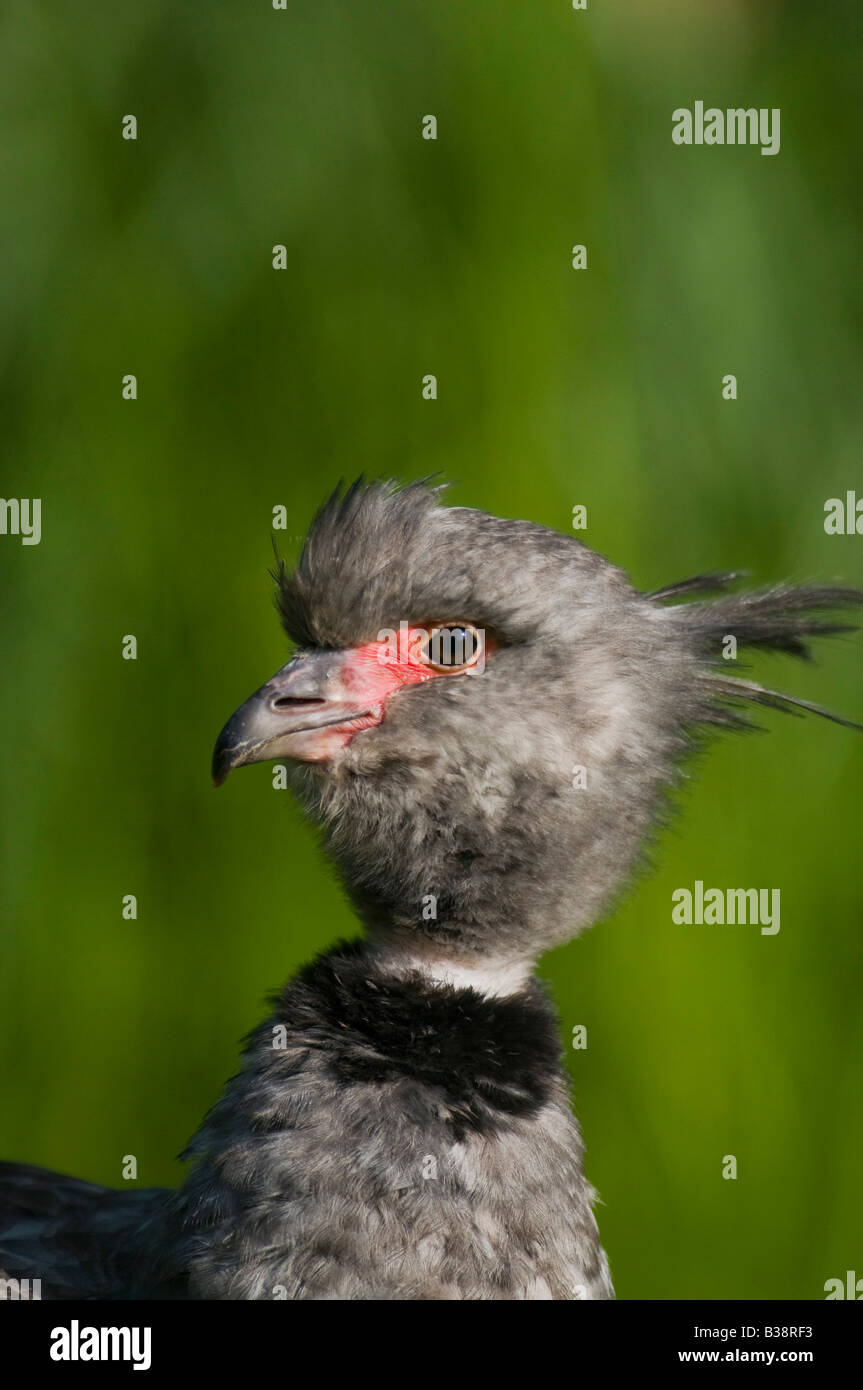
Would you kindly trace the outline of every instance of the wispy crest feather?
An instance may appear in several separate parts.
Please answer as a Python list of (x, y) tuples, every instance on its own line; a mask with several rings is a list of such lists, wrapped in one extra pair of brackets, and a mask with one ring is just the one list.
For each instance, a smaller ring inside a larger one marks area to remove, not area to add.
[[(719, 659), (723, 640), (731, 634), (741, 647), (775, 651), (809, 661), (813, 659), (809, 638), (839, 635), (856, 631), (858, 624), (823, 616), (845, 612), (863, 605), (863, 592), (854, 588), (820, 585), (788, 585), (784, 584), (709, 601), (678, 604), (668, 610), (679, 632), (685, 635), (693, 652), (714, 664)], [(726, 667), (721, 674), (712, 671), (706, 680), (709, 706), (703, 720), (735, 727), (756, 727), (736, 708), (748, 702), (794, 714), (811, 712), (845, 727), (863, 730), (863, 725), (802, 699), (729, 674)], [(651, 593), (648, 597), (657, 600), (688, 594), (721, 591), (742, 577), (737, 571), (696, 577)]]

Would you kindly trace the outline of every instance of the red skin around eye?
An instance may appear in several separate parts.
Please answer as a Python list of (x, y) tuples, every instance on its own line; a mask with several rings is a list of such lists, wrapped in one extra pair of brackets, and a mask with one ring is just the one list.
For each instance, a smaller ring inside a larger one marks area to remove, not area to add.
[[(340, 682), (345, 699), (355, 706), (370, 711), (347, 723), (318, 730), (303, 737), (308, 746), (305, 756), (307, 761), (324, 761), (341, 748), (349, 744), (357, 733), (380, 724), (384, 718), (387, 701), (397, 690), (409, 685), (443, 677), (454, 677), (463, 673), (434, 670), (423, 662), (418, 654), (430, 633), (420, 626), (401, 629), (397, 640), (370, 642), (344, 652), (339, 667)], [(487, 639), (485, 646), (486, 653), (494, 649)]]
[(368, 643), (352, 649), (347, 655), (343, 669), (344, 688), (352, 697), (357, 696), (370, 705), (383, 704), (394, 691), (404, 686), (427, 681), (441, 674), (418, 659), (416, 653), (425, 636), (423, 629), (409, 629), (398, 643), (382, 641)]

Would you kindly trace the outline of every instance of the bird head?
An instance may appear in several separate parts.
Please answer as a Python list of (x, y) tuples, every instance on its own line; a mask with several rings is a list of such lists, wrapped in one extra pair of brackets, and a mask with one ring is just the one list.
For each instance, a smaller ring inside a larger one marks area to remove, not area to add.
[(636, 591), (622, 571), (572, 537), (526, 521), (503, 520), (474, 509), (442, 506), (442, 487), (360, 482), (333, 494), (315, 518), (295, 570), (276, 569), (278, 609), (297, 653), (230, 718), (216, 745), (212, 772), (217, 785), (237, 766), (264, 760), (286, 761), (294, 789), (316, 822), (361, 918), (373, 934), (416, 955), (456, 961), (495, 960), (505, 973), (587, 926), (605, 911), (635, 865), (665, 791), (674, 783), (681, 761), (707, 726), (748, 727), (742, 703), (817, 709), (750, 682), (732, 679), (720, 655), (724, 637), (805, 655), (804, 636), (846, 629), (817, 615), (863, 601), (857, 590), (782, 588), (704, 602), (669, 604), (666, 600), (726, 588), (734, 575), (710, 576), (649, 595)]

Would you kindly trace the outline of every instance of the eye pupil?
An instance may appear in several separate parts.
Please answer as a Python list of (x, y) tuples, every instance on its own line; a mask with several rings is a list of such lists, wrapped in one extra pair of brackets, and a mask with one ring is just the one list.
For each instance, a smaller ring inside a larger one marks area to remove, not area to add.
[(454, 624), (436, 628), (432, 633), (424, 649), (425, 659), (432, 665), (441, 669), (453, 669), (469, 665), (473, 662), (478, 652), (479, 638), (475, 629), (458, 624)]

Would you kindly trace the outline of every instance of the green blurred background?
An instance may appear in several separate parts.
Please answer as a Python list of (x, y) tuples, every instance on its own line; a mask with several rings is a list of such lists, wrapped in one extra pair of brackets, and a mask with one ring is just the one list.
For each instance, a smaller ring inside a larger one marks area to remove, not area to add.
[[(208, 781), (211, 746), (228, 713), (285, 659), (270, 599), (271, 508), (288, 506), (287, 555), (338, 476), (443, 472), (457, 482), (451, 500), (569, 530), (573, 504), (589, 506), (588, 540), (649, 589), (705, 569), (744, 566), (761, 582), (813, 577), (863, 583), (863, 539), (824, 535), (824, 500), (862, 486), (859, 7), (761, 0), (619, 0), (575, 13), (566, 0), (404, 0), (237, 5), (168, 0), (70, 5), (11, 0), (0, 19), (1, 208), (2, 495), (43, 498), (43, 542), (34, 548), (0, 537), (3, 679), (0, 1152), (121, 1186), (121, 1156), (137, 1154), (142, 1185), (177, 1183), (175, 1155), (236, 1065), (238, 1038), (261, 1017), (263, 994), (354, 923), (306, 825), (264, 766), (247, 770), (217, 795)], [(566, 1033), (586, 1023), (589, 1050), (569, 1055), (601, 1227), (621, 1298), (823, 1297), (824, 1280), (863, 1268), (860, 844), (863, 738), (823, 722), (766, 715), (770, 736), (723, 741), (697, 771), (647, 876), (608, 922), (544, 960)], [(675, 927), (670, 893), (694, 881), (782, 888), (782, 932)], [(782, 152), (673, 145), (671, 110), (694, 103), (782, 108)], [(777, 659), (757, 668), (796, 693), (863, 717), (863, 639), (839, 639), (808, 669)], [(572, 244), (588, 245), (588, 270), (570, 269)], [(737, 1155), (739, 1180), (721, 1180), (722, 1155)], [(120, 660), (125, 633), (138, 636), (139, 660)], [(723, 374), (738, 375), (739, 400), (722, 400)], [(420, 139), (425, 113), (439, 118), (437, 142)], [(437, 374), (439, 399), (422, 400), (421, 377)], [(139, 399), (121, 399), (123, 374), (138, 376)], [(138, 117), (138, 142), (120, 139), (125, 114)], [(125, 893), (138, 894), (138, 921), (120, 916)], [(271, 268), (274, 244), (288, 247), (288, 271)]]

